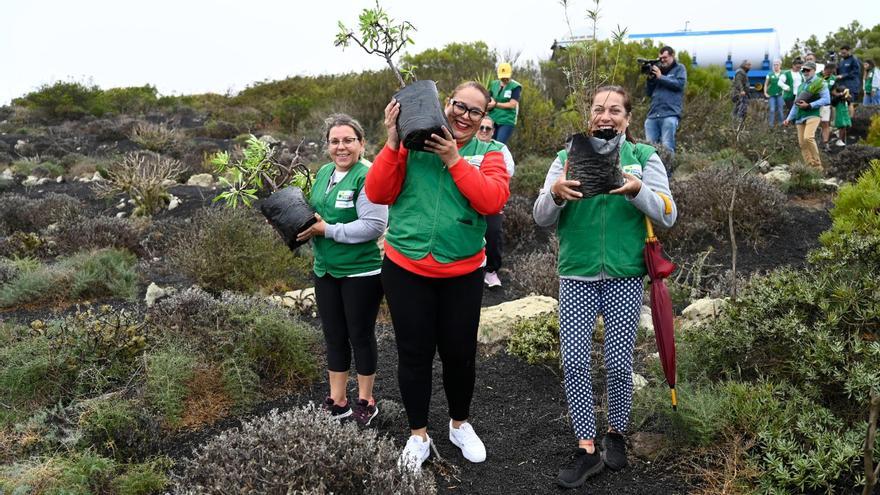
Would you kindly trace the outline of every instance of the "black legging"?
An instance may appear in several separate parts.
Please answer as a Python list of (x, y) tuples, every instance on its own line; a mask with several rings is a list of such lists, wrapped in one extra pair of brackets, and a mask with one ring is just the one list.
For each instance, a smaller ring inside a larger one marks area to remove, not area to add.
[(360, 277), (335, 278), (326, 273), (323, 277), (315, 277), (315, 295), (325, 339), (328, 365), (328, 370), (336, 372), (347, 372), (350, 368), (353, 348), (357, 374), (366, 376), (373, 375), (377, 367), (377, 346), (375, 334), (375, 324), (382, 293), (381, 277), (377, 275)]
[(486, 215), (487, 229), (485, 237), (486, 241), (486, 255), (487, 259), (486, 272), (496, 272), (501, 268), (502, 264), (503, 236), (503, 221), (504, 217), (503, 213), (498, 213), (497, 215)]
[(398, 266), (386, 257), (382, 269), (382, 280), (394, 327), (399, 360), (398, 375), (401, 397), (407, 413), (410, 429), (426, 428), (432, 388), (432, 369), (434, 356), (438, 351), (443, 365), (443, 383), (449, 406), (449, 416), (456, 421), (468, 420), (474, 388), (477, 334), (482, 296), (483, 268), (465, 275), (451, 278), (430, 278), (414, 274)]

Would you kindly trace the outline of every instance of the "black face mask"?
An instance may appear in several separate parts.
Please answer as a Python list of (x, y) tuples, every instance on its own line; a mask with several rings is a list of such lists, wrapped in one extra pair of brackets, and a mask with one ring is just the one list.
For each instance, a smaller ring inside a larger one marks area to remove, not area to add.
[(599, 129), (592, 132), (592, 136), (598, 138), (608, 141), (618, 136), (620, 134), (614, 129)]

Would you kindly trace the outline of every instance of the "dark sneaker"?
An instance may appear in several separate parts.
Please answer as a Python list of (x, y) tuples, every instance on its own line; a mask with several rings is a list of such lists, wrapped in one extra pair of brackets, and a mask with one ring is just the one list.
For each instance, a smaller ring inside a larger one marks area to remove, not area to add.
[(324, 408), (329, 411), (333, 419), (342, 419), (352, 415), (352, 410), (348, 402), (343, 406), (337, 405), (331, 397), (327, 397), (324, 402)]
[(582, 448), (577, 448), (573, 453), (571, 458), (566, 465), (561, 468), (557, 477), (557, 483), (561, 486), (567, 488), (576, 488), (583, 485), (586, 479), (602, 471), (604, 465), (598, 450), (591, 454)]
[(373, 418), (377, 416), (379, 411), (375, 404), (370, 405), (369, 401), (362, 399), (357, 399), (352, 409), (355, 421), (362, 426), (369, 426)]
[(618, 470), (627, 466), (627, 462), (626, 443), (623, 435), (615, 432), (608, 432), (602, 439), (601, 443), (603, 460), (606, 466), (613, 470)]

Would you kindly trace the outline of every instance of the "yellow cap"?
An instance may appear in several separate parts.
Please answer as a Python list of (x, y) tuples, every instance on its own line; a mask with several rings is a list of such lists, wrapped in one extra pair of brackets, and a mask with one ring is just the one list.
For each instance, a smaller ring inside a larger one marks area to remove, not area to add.
[(510, 63), (505, 62), (499, 65), (497, 70), (497, 74), (499, 78), (510, 78), (512, 74), (512, 67)]

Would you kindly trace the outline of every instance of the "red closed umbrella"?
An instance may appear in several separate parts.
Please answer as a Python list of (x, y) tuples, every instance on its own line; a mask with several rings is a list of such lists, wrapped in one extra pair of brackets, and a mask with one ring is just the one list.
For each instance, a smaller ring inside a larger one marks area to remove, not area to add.
[(677, 410), (677, 399), (675, 390), (676, 380), (676, 364), (673, 313), (672, 303), (664, 280), (676, 269), (676, 265), (664, 257), (662, 251), (662, 246), (654, 234), (651, 222), (646, 216), (647, 233), (646, 244), (644, 250), (644, 257), (650, 281), (650, 298), (652, 317), (656, 342), (663, 371), (671, 390), (671, 400), (673, 409)]

